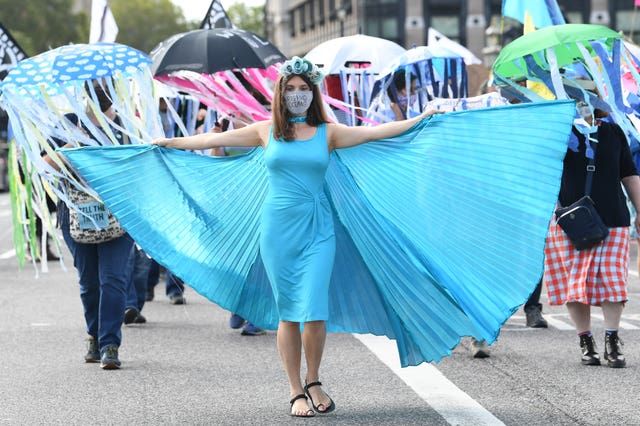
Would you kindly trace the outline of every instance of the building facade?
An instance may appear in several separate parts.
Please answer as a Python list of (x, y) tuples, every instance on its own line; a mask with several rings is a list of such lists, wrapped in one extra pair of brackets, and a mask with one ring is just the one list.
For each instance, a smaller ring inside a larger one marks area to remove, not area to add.
[[(279, 47), (286, 56), (303, 55), (321, 42), (338, 37), (360, 33), (392, 40), (406, 48), (427, 44), (427, 30), (431, 27), (453, 40), (465, 46), (490, 66), (497, 50), (508, 41), (509, 23), (505, 29), (501, 14), (502, 0), (267, 0), (265, 7), (265, 24), (267, 38)], [(633, 26), (640, 26), (640, 22), (635, 23), (634, 0), (557, 0), (568, 22), (600, 24), (622, 32), (639, 41), (640, 30), (635, 32)], [(522, 34), (521, 28), (513, 31), (512, 37)], [(495, 35), (501, 35), (497, 41)], [(507, 35), (502, 37), (506, 29)]]

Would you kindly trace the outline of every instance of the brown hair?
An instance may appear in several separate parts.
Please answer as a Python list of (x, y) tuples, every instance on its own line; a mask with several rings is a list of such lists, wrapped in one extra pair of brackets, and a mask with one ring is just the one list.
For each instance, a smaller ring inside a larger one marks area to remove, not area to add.
[(88, 84), (92, 84), (101, 112), (106, 112), (111, 106), (113, 102), (110, 94), (106, 85), (103, 86), (96, 80), (91, 83), (87, 80), (85, 83), (85, 90), (89, 97), (91, 97), (91, 92)]
[(286, 106), (284, 95), (284, 88), (287, 82), (292, 78), (297, 76), (303, 79), (312, 90), (313, 96), (312, 102), (307, 112), (306, 123), (311, 126), (316, 127), (323, 123), (327, 123), (329, 121), (326, 115), (322, 101), (321, 94), (318, 86), (312, 83), (306, 75), (300, 74), (292, 74), (288, 76), (280, 75), (275, 86), (272, 107), (273, 135), (275, 139), (289, 141), (294, 140), (294, 125), (287, 120), (292, 116)]

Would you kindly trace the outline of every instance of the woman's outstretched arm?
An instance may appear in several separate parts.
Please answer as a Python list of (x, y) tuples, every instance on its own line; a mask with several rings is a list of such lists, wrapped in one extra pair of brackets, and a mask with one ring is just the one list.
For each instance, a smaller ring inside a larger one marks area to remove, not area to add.
[(430, 110), (425, 112), (418, 116), (410, 119), (385, 123), (374, 127), (356, 126), (352, 127), (338, 124), (330, 124), (328, 127), (329, 144), (331, 149), (345, 148), (358, 145), (366, 142), (393, 137), (398, 135), (404, 132), (423, 119), (444, 112), (439, 110)]
[(251, 147), (264, 146), (268, 138), (269, 127), (271, 123), (270, 121), (262, 121), (245, 127), (220, 133), (210, 132), (185, 137), (167, 138), (159, 138), (150, 143), (161, 146), (186, 150), (200, 150), (221, 147)]

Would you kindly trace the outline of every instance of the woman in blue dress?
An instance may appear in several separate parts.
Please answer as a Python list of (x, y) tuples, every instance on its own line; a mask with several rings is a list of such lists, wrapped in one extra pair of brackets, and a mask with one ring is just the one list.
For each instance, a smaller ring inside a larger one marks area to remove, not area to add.
[[(332, 211), (324, 190), (325, 178), (331, 151), (399, 135), (424, 118), (438, 111), (429, 111), (413, 119), (388, 123), (374, 127), (349, 127), (328, 122), (318, 85), (323, 77), (317, 67), (306, 60), (296, 57), (283, 64), (275, 87), (271, 120), (256, 123), (243, 128), (223, 133), (208, 133), (180, 138), (157, 139), (153, 144), (173, 148), (195, 150), (223, 147), (263, 147), (269, 182), (269, 191), (262, 210), (260, 244), (260, 251), (278, 308), (279, 319), (277, 345), (290, 386), (291, 415), (305, 417), (328, 413), (335, 409), (335, 403), (321, 388), (319, 372), (326, 336), (326, 322), (329, 318), (329, 286), (335, 253), (335, 239)], [(304, 387), (301, 378), (302, 347), (304, 350), (307, 369)], [(312, 411), (308, 405), (307, 397), (311, 400)]]

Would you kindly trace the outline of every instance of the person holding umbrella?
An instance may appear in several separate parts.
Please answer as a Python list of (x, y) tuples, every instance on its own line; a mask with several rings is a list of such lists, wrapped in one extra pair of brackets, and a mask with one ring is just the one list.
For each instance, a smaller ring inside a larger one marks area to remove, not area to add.
[[(131, 237), (126, 233), (109, 240), (92, 243), (80, 242), (75, 240), (71, 233), (70, 207), (60, 199), (57, 208), (63, 237), (71, 253), (77, 270), (87, 332), (87, 352), (84, 357), (85, 363), (100, 363), (100, 367), (105, 370), (115, 370), (121, 367), (118, 351), (122, 341), (121, 327), (124, 321), (128, 284), (129, 286), (133, 264), (128, 262), (134, 243)], [(88, 95), (95, 91), (95, 100), (100, 111), (105, 117), (114, 122), (118, 122), (110, 92), (97, 80), (91, 83), (86, 82), (85, 87)], [(92, 139), (96, 138), (75, 113), (69, 113), (65, 117), (69, 122), (78, 127)], [(99, 132), (105, 132), (99, 119), (91, 108), (87, 107), (86, 116)], [(58, 170), (59, 166), (48, 154), (43, 158), (52, 167)], [(56, 144), (68, 147), (73, 146), (69, 141), (55, 140)]]
[[(305, 417), (329, 413), (335, 409), (335, 402), (322, 390), (319, 373), (326, 337), (325, 321), (329, 319), (329, 285), (335, 254), (335, 234), (329, 203), (322, 188), (332, 150), (347, 148), (375, 140), (393, 137), (404, 132), (420, 121), (441, 111), (428, 111), (412, 119), (388, 123), (374, 127), (350, 127), (328, 122), (319, 88), (323, 75), (313, 63), (298, 57), (294, 57), (282, 65), (275, 87), (272, 108), (272, 119), (223, 133), (210, 133), (178, 138), (161, 138), (152, 142), (156, 145), (187, 150), (207, 149), (226, 146), (263, 147), (269, 179), (269, 193), (263, 205), (260, 241), (260, 250), (266, 271), (277, 303), (279, 318), (277, 345), (290, 387), (291, 415)], [(301, 358), (303, 347), (307, 366), (305, 385), (301, 380)], [(312, 411), (308, 405), (307, 398), (311, 400)]]
[(579, 338), (582, 365), (593, 366), (600, 365), (601, 361), (591, 329), (591, 306), (601, 306), (604, 322), (604, 359), (610, 368), (623, 368), (627, 365), (618, 331), (624, 306), (627, 300), (627, 287), (630, 235), (630, 225), (640, 231), (640, 215), (631, 221), (624, 190), (637, 212), (640, 208), (640, 179), (630, 151), (626, 136), (619, 125), (605, 121), (609, 114), (596, 105), (600, 95), (593, 80), (575, 79), (577, 83), (587, 92), (598, 97), (591, 100), (584, 95), (577, 105), (578, 112), (589, 127), (581, 132), (575, 126), (564, 162), (559, 201), (560, 206), (568, 206), (584, 196), (589, 170), (592, 174), (591, 197), (598, 213), (609, 230), (608, 236), (595, 246), (581, 250), (576, 247), (556, 221), (552, 220), (545, 250), (545, 280), (551, 305), (565, 305), (572, 320)]

